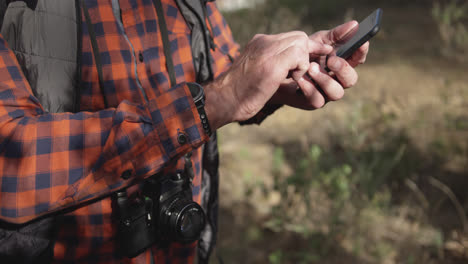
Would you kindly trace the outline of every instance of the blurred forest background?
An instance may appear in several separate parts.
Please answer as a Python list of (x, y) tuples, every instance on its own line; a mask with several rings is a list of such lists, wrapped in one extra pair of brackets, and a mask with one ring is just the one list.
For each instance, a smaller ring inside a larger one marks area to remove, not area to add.
[(255, 33), (277, 33), (292, 30), (302, 30), (309, 33), (333, 27), (352, 18), (360, 21), (378, 7), (384, 9), (382, 31), (371, 41), (371, 50), (366, 64), (358, 67), (359, 84), (347, 91), (344, 100), (327, 104), (323, 109), (307, 112), (284, 107), (259, 126), (229, 125), (220, 130), (221, 172), (221, 204), (219, 241), (212, 263), (327, 263), (468, 263), (468, 100), (468, 0), (266, 0), (244, 9), (230, 9), (227, 2), (235, 0), (218, 0), (237, 41), (244, 46)]

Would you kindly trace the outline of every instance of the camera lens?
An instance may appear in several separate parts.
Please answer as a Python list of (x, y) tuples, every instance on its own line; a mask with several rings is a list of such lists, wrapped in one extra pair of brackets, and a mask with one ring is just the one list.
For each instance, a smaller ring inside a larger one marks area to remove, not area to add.
[(197, 207), (192, 207), (181, 214), (181, 216), (177, 227), (179, 236), (182, 238), (190, 240), (194, 240), (198, 239), (201, 232), (204, 226), (204, 215)]
[(169, 227), (169, 235), (175, 242), (188, 243), (193, 242), (199, 239), (201, 233), (204, 228), (205, 224), (205, 215), (201, 207), (196, 203), (192, 201), (185, 199), (180, 199), (171, 205), (168, 209), (165, 214), (168, 220), (167, 227)]

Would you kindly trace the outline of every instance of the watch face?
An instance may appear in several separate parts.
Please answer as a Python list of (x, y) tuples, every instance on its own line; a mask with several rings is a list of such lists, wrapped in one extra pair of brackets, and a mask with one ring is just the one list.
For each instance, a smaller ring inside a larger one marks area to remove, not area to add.
[(204, 99), (203, 101), (204, 93), (203, 88), (200, 84), (196, 83), (187, 83), (188, 87), (189, 87), (190, 91), (195, 103), (203, 103), (204, 105)]

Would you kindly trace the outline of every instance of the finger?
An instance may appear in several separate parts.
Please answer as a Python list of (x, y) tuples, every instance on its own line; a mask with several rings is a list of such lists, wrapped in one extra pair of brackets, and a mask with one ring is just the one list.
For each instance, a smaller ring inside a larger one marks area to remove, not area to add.
[(307, 60), (305, 60), (301, 58), (297, 61), (297, 68), (292, 71), (292, 75), (293, 80), (295, 80), (299, 86), (299, 87), (303, 88), (306, 83), (307, 83), (305, 79), (304, 78), (305, 73), (307, 72), (309, 68), (309, 63), (308, 58), (307, 56)]
[(319, 64), (312, 62), (308, 72), (310, 76), (321, 88), (326, 95), (327, 99), (334, 101), (341, 99), (344, 94), (343, 86), (335, 80), (324, 70), (320, 68)]
[(318, 31), (309, 36), (309, 39), (315, 41), (322, 43), (325, 38), (325, 37), (328, 33), (329, 30), (320, 30), (322, 31)]
[(354, 52), (351, 57), (347, 60), (349, 64), (353, 67), (355, 67), (359, 65), (359, 64), (363, 64), (366, 60), (369, 49), (370, 43), (368, 42), (364, 43), (359, 49)]
[[(287, 38), (281, 41), (291, 41), (293, 46), (289, 46), (287, 49), (282, 52), (283, 58), (289, 62), (289, 69), (291, 72), (291, 77), (296, 81), (299, 86), (303, 85), (304, 81), (303, 77), (307, 71), (309, 67), (309, 62), (308, 57), (309, 59), (307, 48), (307, 39), (297, 39), (297, 37)], [(295, 40), (298, 43), (294, 43)]]
[(314, 84), (309, 78), (303, 77), (297, 82), (293, 80), (289, 81), (284, 81), (282, 86), (284, 90), (289, 90), (288, 95), (280, 100), (291, 106), (296, 107), (307, 110), (311, 110), (320, 108), (324, 106), (327, 100), (325, 95), (321, 89)]
[[(298, 83), (300, 86), (299, 82), (301, 78), (307, 72), (309, 65), (308, 63), (312, 60), (315, 60), (316, 58), (323, 57), (329, 54), (333, 51), (333, 47), (327, 44), (324, 44), (311, 40), (306, 39), (308, 51), (308, 56), (302, 58), (303, 60), (298, 71), (295, 71), (295, 73), (291, 72), (288, 74), (288, 78), (293, 77)], [(304, 44), (301, 42), (305, 39), (300, 40), (294, 39), (298, 37), (297, 36), (281, 40), (285, 42), (278, 45), (285, 45), (289, 42), (292, 46), (296, 40), (298, 47), (302, 47)]]
[(300, 45), (304, 47), (307, 50), (308, 43), (307, 43), (309, 39), (308, 38), (306, 33), (298, 31), (292, 31), (294, 32), (282, 33), (284, 34), (274, 35), (273, 37), (275, 42), (278, 46), (283, 48), (283, 50), (291, 46), (296, 45)]
[(336, 56), (333, 56), (328, 59), (327, 65), (329, 69), (333, 72), (340, 83), (342, 87), (347, 88), (354, 86), (357, 82), (358, 78), (358, 75), (354, 68), (349, 65), (346, 60)]
[(281, 52), (282, 51), (292, 46), (299, 46), (304, 49), (307, 50), (310, 55), (317, 56), (321, 56), (330, 54), (333, 50), (333, 47), (331, 45), (325, 44), (315, 41), (308, 39), (307, 35), (293, 35), (286, 38), (281, 38), (277, 40), (277, 44)]
[(302, 95), (309, 99), (312, 98), (312, 97), (315, 92), (316, 88), (312, 82), (303, 77), (297, 83), (297, 87), (298, 85), (300, 90), (302, 94)]
[(302, 49), (306, 54), (308, 50), (308, 39), (298, 36), (290, 36), (290, 37), (278, 39), (275, 39), (275, 41), (274, 45), (276, 45), (277, 53), (281, 53), (292, 47), (296, 47)]
[[(286, 78), (289, 76), (291, 76), (298, 84), (303, 82), (303, 76), (307, 71), (309, 67), (308, 52), (299, 46), (291, 46), (285, 50), (275, 57), (278, 61), (271, 64), (274, 65), (283, 66), (287, 67), (288, 72), (283, 76)], [(290, 75), (287, 74), (291, 73)]]
[(324, 44), (313, 40), (308, 40), (308, 46), (309, 56), (315, 57), (328, 55), (329, 54), (333, 51), (333, 47), (332, 46), (328, 44)]
[(325, 101), (322, 95), (318, 93), (314, 88), (306, 93), (308, 94), (307, 96), (303, 93), (299, 93), (296, 91), (303, 91), (297, 88), (297, 84), (294, 82), (290, 85), (286, 85), (282, 87), (283, 89), (281, 94), (276, 94), (272, 97), (272, 101), (280, 102), (287, 105), (297, 108), (308, 110), (312, 110), (323, 107)]
[(330, 30), (326, 31), (322, 31), (318, 32), (320, 34), (315, 35), (311, 35), (312, 39), (320, 39), (320, 42), (327, 44), (332, 45), (343, 43), (347, 41), (349, 39), (357, 32), (359, 23), (357, 21), (353, 20), (338, 26)]
[(307, 106), (310, 109), (317, 109), (323, 107), (326, 103), (329, 100), (327, 95), (323, 90), (315, 81), (311, 79), (310, 75), (309, 73), (306, 79), (309, 84), (309, 90), (308, 94), (304, 94), (302, 95), (306, 98)]

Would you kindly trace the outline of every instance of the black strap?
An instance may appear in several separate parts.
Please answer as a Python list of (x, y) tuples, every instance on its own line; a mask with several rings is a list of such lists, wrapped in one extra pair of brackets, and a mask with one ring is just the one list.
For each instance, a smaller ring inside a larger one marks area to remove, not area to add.
[(153, 0), (153, 3), (157, 12), (159, 28), (160, 30), (163, 43), (163, 48), (166, 60), (166, 66), (169, 74), (170, 82), (170, 87), (172, 87), (176, 85), (176, 80), (174, 64), (172, 58), (172, 53), (170, 47), (169, 36), (168, 32), (162, 4), (160, 0)]
[(6, 5), (7, 5), (12, 2), (16, 2), (18, 1), (25, 2), (28, 7), (29, 8), (33, 10), (35, 10), (38, 2), (38, 0), (6, 0)]
[(105, 108), (108, 108), (108, 104), (106, 96), (104, 90), (104, 86), (102, 70), (102, 63), (101, 63), (99, 47), (98, 46), (96, 36), (87, 7), (86, 8), (85, 0), (82, 0), (81, 2), (88, 30), (88, 31), (91, 41), (93, 51), (96, 65), (98, 73), (98, 77), (99, 85), (103, 98)]
[(80, 108), (81, 100), (81, 90), (82, 68), (81, 70), (82, 62), (82, 16), (81, 11), (80, 0), (76, 0), (75, 3), (76, 14), (77, 32), (77, 67), (76, 81), (75, 92), (74, 108), (74, 112), (79, 112)]

